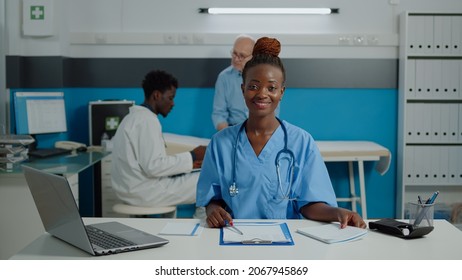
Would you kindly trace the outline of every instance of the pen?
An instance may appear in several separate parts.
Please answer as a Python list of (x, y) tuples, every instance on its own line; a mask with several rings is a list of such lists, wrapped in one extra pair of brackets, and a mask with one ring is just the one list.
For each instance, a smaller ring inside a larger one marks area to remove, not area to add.
[(435, 200), (439, 193), (439, 191), (435, 191), (431, 198), (430, 198), (424, 203), (427, 204), (433, 204)]
[(420, 195), (418, 195), (418, 202), (421, 206), (423, 203)]
[(233, 225), (231, 224), (226, 220), (225, 219), (225, 224), (226, 226), (231, 228), (237, 232), (238, 234), (243, 235), (242, 231), (241, 231)]

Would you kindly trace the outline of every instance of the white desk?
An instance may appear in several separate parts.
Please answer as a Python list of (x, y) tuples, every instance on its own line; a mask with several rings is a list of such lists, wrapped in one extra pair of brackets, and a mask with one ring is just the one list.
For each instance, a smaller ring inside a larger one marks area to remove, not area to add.
[[(367, 218), (366, 190), (364, 172), (364, 161), (377, 161), (376, 170), (382, 175), (387, 172), (390, 164), (391, 156), (389, 150), (384, 147), (373, 142), (365, 141), (316, 141), (317, 144), (325, 162), (348, 162), (350, 191), (350, 197), (346, 198), (337, 198), (337, 201), (346, 202), (351, 202), (352, 210), (356, 212), (357, 210), (356, 203), (359, 202), (361, 207), (363, 220)], [(356, 194), (355, 185), (354, 162), (357, 162), (358, 166), (358, 176), (360, 191), (359, 197)]]
[[(357, 208), (356, 202), (360, 204), (363, 219), (367, 219), (366, 189), (364, 171), (364, 161), (377, 161), (376, 170), (382, 175), (387, 172), (390, 164), (391, 156), (390, 151), (381, 145), (368, 141), (316, 141), (325, 162), (348, 162), (350, 191), (350, 197), (344, 198), (339, 197), (336, 201), (345, 202), (350, 202), (352, 206), (352, 210), (356, 212)], [(173, 154), (188, 151), (199, 145), (208, 145), (209, 139), (181, 135), (168, 133), (164, 133), (164, 138), (166, 142), (168, 154)], [(354, 162), (358, 163), (359, 196), (356, 194), (355, 183)]]
[[(437, 260), (462, 259), (462, 232), (444, 220), (435, 220), (435, 229), (429, 234), (419, 239), (407, 240), (373, 231), (371, 231), (360, 240), (347, 243), (327, 244), (315, 240), (295, 232), (297, 228), (320, 224), (320, 223), (308, 220), (286, 220), (294, 241), (294, 246), (219, 246), (219, 229), (205, 228), (200, 236), (165, 236), (171, 242), (161, 247), (138, 251), (98, 257), (94, 257), (45, 233), (11, 258), (14, 259), (96, 259), (110, 259), (139, 260), (143, 259), (156, 260), (319, 260), (407, 260), (426, 259)], [(86, 223), (102, 222), (115, 220), (153, 234), (158, 234), (168, 222), (174, 222), (185, 221), (181, 219), (103, 218), (85, 218)]]
[[(7, 259), (42, 233), (44, 229), (20, 165), (11, 172), (0, 172), (0, 259)], [(65, 174), (68, 179), (72, 178), (71, 188), (77, 201), (78, 199), (78, 174), (82, 171), (92, 166), (100, 161), (108, 153), (92, 152), (88, 152), (75, 155), (64, 155), (41, 159), (32, 159), (22, 163), (33, 167), (39, 169), (52, 173)], [(93, 186), (85, 186), (89, 188)]]

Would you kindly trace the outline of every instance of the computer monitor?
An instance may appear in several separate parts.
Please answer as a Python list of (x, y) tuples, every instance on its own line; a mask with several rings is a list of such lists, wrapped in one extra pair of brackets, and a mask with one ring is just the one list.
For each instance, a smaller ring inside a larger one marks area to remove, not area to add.
[(67, 132), (67, 126), (65, 105), (63, 92), (15, 92), (13, 96), (14, 103), (15, 131), (16, 134), (27, 134), (33, 136), (35, 140), (34, 144), (29, 145), (29, 150), (34, 150), (41, 145), (38, 144), (38, 136), (41, 135), (41, 140), (52, 139), (56, 138), (53, 134)]
[(52, 133), (67, 132), (65, 105), (63, 92), (14, 92), (14, 110), (16, 134), (31, 134), (29, 135)]

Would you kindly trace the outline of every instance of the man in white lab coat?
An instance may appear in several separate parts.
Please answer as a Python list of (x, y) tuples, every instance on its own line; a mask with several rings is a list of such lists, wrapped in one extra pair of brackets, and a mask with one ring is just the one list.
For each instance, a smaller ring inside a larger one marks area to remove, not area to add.
[(176, 78), (164, 71), (155, 70), (148, 73), (145, 77), (142, 84), (145, 97), (144, 103), (140, 105), (135, 105), (130, 108), (129, 114), (125, 116), (112, 140), (113, 144), (112, 155), (112, 185), (118, 197), (127, 204), (141, 206), (169, 206), (181, 204), (195, 204), (196, 188), (199, 172), (192, 172), (194, 168), (199, 168), (202, 163), (206, 147), (202, 146), (197, 147), (191, 151), (167, 156), (164, 140), (162, 134), (162, 128), (158, 118), (159, 113), (165, 118), (174, 106), (174, 99), (178, 85)]

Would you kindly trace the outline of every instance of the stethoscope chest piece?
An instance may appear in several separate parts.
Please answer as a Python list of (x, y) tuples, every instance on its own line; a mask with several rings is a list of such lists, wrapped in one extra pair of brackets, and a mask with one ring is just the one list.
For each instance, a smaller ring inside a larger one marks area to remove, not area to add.
[(230, 186), (229, 189), (229, 195), (232, 197), (236, 196), (239, 192), (239, 191), (234, 181)]

